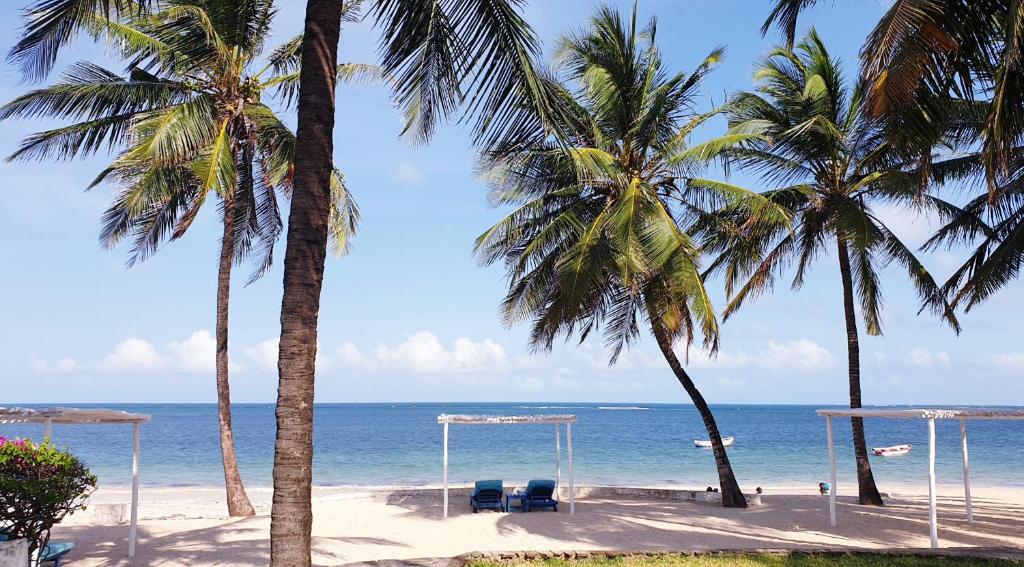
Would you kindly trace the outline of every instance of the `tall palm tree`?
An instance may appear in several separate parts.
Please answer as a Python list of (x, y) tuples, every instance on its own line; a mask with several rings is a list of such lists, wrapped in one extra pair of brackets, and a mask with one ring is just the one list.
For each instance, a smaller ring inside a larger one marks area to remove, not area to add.
[[(274, 476), (274, 495), (271, 525), (271, 564), (275, 566), (304, 567), (311, 564), (311, 527), (312, 439), (317, 329), (330, 207), (324, 189), (330, 170), (333, 149), (335, 73), (331, 73), (337, 59), (340, 18), (344, 8), (352, 3), (335, 0), (307, 0), (298, 109), (297, 155), (292, 209), (289, 218), (282, 305)], [(472, 124), (474, 142), (485, 145), (496, 144), (534, 126), (536, 114), (525, 110), (543, 102), (529, 60), (537, 51), (536, 39), (518, 10), (523, 0), (368, 0), (367, 18), (380, 30), (382, 67), (394, 78), (395, 99), (406, 117), (405, 135), (422, 142), (430, 137), (437, 123), (458, 113)], [(346, 133), (354, 136), (358, 129), (349, 128)]]
[[(101, 242), (110, 248), (126, 238), (132, 239), (129, 266), (150, 256), (161, 244), (184, 236), (211, 193), (219, 200), (222, 229), (216, 298), (216, 376), (220, 439), (229, 513), (235, 517), (254, 514), (239, 474), (234, 447), (228, 369), (228, 311), (232, 264), (249, 259), (256, 265), (251, 280), (260, 277), (271, 264), (273, 247), (282, 228), (277, 193), (291, 195), (296, 138), (262, 97), (275, 94), (286, 104), (292, 101), (299, 77), (299, 37), (266, 55), (266, 65), (257, 69), (274, 11), (272, 1), (238, 3), (227, 0), (178, 0), (135, 11), (124, 10), (112, 18), (98, 10), (83, 17), (88, 30), (114, 48), (126, 67), (124, 76), (89, 62), (74, 63), (57, 84), (29, 92), (0, 108), (0, 118), (55, 118), (73, 123), (30, 136), (10, 159), (68, 159), (120, 148), (120, 155), (90, 184), (89, 189), (109, 180), (122, 189), (103, 217)], [(359, 215), (337, 170), (332, 169), (330, 205), (336, 244), (344, 251)], [(52, 16), (58, 8), (46, 0), (29, 8), (27, 38), (34, 37), (32, 27)], [(344, 79), (374, 76), (373, 66), (343, 65), (338, 72)], [(36, 61), (23, 54), (25, 64)]]
[(678, 341), (689, 347), (696, 334), (702, 334), (705, 347), (716, 352), (720, 329), (700, 271), (700, 251), (685, 227), (715, 205), (762, 204), (766, 215), (780, 209), (737, 187), (697, 177), (720, 150), (747, 137), (741, 133), (689, 147), (690, 134), (717, 111), (699, 114), (695, 110), (704, 79), (722, 58), (722, 49), (714, 49), (692, 73), (673, 73), (665, 69), (655, 40), (656, 20), (638, 29), (636, 9), (626, 21), (613, 8), (600, 8), (583, 31), (564, 37), (558, 44), (552, 75), (545, 80), (555, 125), (529, 141), (497, 147), (484, 155), (483, 167), (493, 185), (495, 202), (517, 208), (478, 238), (475, 252), (486, 265), (503, 260), (511, 283), (501, 311), (507, 324), (531, 320), (533, 347), (548, 351), (558, 336), (578, 336), (581, 341), (601, 329), (613, 364), (623, 349), (638, 338), (644, 326), (648, 327), (673, 373), (698, 410), (713, 446), (724, 507), (746, 507), (711, 409), (674, 350)]
[[(958, 329), (958, 323), (941, 289), (918, 259), (879, 218), (872, 207), (879, 204), (921, 207), (943, 207), (943, 203), (921, 191), (922, 171), (914, 154), (891, 142), (883, 120), (873, 118), (866, 105), (866, 84), (860, 80), (851, 88), (844, 82), (838, 61), (832, 58), (813, 29), (795, 48), (776, 48), (756, 66), (756, 91), (735, 95), (728, 108), (730, 131), (754, 136), (727, 151), (729, 163), (758, 175), (773, 188), (763, 195), (789, 212), (793, 225), (784, 225), (754, 209), (732, 208), (705, 222), (708, 252), (720, 254), (710, 271), (723, 273), (730, 301), (723, 314), (727, 319), (747, 300), (767, 290), (791, 264), (796, 264), (792, 287), (800, 288), (813, 261), (834, 249), (842, 282), (842, 302), (846, 325), (850, 407), (858, 409), (862, 405), (858, 320), (855, 306), (858, 302), (868, 335), (881, 335), (882, 294), (877, 269), (892, 262), (904, 268), (925, 305)], [(883, 505), (869, 464), (862, 418), (852, 419), (860, 504)]]
[[(1012, 175), (1013, 155), (1024, 143), (1024, 115), (1019, 110), (1024, 104), (1024, 11), (1016, 0), (901, 0), (893, 3), (866, 39), (861, 51), (863, 77), (871, 87), (867, 90), (872, 114), (907, 114), (903, 127), (914, 129), (924, 153), (942, 132), (931, 127), (947, 105), (944, 100), (950, 97), (968, 99), (983, 98), (990, 101), (980, 131), (984, 167), (992, 199), (1001, 181)], [(782, 29), (790, 46), (795, 38), (798, 19), (802, 11), (816, 4), (819, 0), (776, 0), (762, 28), (764, 34), (774, 25)]]

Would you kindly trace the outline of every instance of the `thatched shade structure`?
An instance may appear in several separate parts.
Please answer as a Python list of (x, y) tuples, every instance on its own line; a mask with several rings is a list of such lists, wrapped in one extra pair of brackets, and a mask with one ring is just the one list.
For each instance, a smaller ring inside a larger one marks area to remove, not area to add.
[(133, 432), (131, 508), (128, 544), (128, 556), (131, 558), (135, 556), (137, 533), (139, 481), (140, 425), (150, 420), (149, 415), (107, 409), (91, 408), (54, 408), (38, 409), (13, 407), (9, 408), (0, 407), (0, 424), (21, 424), (30, 423), (43, 425), (43, 439), (52, 437), (52, 425), (57, 424), (131, 424)]
[(894, 419), (923, 419), (927, 421), (929, 439), (928, 446), (929, 519), (931, 547), (938, 548), (936, 496), (935, 455), (935, 419), (955, 419), (959, 421), (960, 427), (966, 518), (969, 524), (974, 522), (970, 489), (967, 433), (966, 424), (968, 420), (1024, 420), (1024, 410), (960, 409), (956, 408), (906, 409), (827, 409), (817, 410), (817, 414), (825, 417), (828, 442), (828, 449), (831, 468), (830, 515), (831, 526), (836, 527), (836, 507), (837, 475), (832, 422), (834, 417), (889, 418)]
[(450, 424), (471, 425), (524, 425), (553, 424), (555, 428), (556, 482), (556, 491), (561, 488), (560, 469), (561, 462), (560, 449), (560, 428), (563, 423), (566, 429), (567, 453), (567, 459), (569, 479), (569, 492), (570, 514), (574, 514), (574, 484), (573, 473), (572, 424), (576, 422), (576, 416), (567, 414), (561, 415), (460, 415), (440, 414), (437, 419), (438, 423), (443, 425), (443, 517), (448, 517), (449, 488), (448, 483), (448, 432)]

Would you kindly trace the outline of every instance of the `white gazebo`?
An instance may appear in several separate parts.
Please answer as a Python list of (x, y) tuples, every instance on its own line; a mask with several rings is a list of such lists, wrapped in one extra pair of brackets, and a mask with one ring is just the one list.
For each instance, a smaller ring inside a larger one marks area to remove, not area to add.
[(833, 430), (833, 417), (850, 418), (854, 417), (869, 418), (918, 419), (926, 420), (928, 431), (928, 453), (929, 516), (931, 547), (938, 548), (936, 496), (935, 453), (936, 455), (935, 420), (940, 419), (954, 419), (959, 420), (963, 469), (964, 492), (967, 523), (973, 523), (973, 514), (970, 487), (967, 430), (967, 420), (1024, 420), (1024, 410), (947, 409), (859, 409), (827, 409), (817, 410), (817, 414), (825, 417), (828, 442), (828, 449), (831, 468), (831, 486), (829, 506), (831, 526), (836, 527), (836, 508), (837, 474)]
[(21, 424), (28, 423), (43, 425), (43, 438), (52, 438), (52, 428), (54, 424), (132, 424), (133, 435), (131, 468), (132, 478), (130, 520), (128, 543), (128, 555), (130, 559), (135, 556), (137, 534), (139, 479), (140, 425), (150, 419), (150, 415), (130, 413), (107, 409), (48, 408), (44, 409), (14, 408), (0, 408), (0, 424)]
[(443, 517), (448, 518), (449, 487), (448, 482), (448, 441), (449, 425), (453, 424), (474, 425), (525, 425), (552, 424), (556, 427), (554, 439), (556, 462), (555, 470), (556, 482), (556, 491), (561, 489), (561, 465), (560, 426), (564, 423), (566, 428), (567, 460), (569, 480), (569, 504), (570, 514), (574, 514), (574, 488), (573, 469), (572, 424), (576, 422), (576, 415), (458, 415), (440, 414), (437, 419), (438, 423), (443, 425)]

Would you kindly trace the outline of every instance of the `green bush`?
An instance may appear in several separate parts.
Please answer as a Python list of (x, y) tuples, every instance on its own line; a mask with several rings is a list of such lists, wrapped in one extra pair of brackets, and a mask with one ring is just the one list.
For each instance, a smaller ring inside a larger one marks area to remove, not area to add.
[(23, 439), (7, 439), (0, 436), (0, 527), (9, 538), (25, 538), (29, 541), (30, 555), (47, 544), (51, 528), (69, 514), (85, 508), (85, 502), (96, 487), (96, 478), (78, 458), (67, 452), (62, 451), (48, 441), (39, 445)]

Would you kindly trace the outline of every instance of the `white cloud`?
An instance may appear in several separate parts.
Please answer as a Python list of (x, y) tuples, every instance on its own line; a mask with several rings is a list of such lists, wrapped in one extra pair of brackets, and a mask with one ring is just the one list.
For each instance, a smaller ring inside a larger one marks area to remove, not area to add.
[[(279, 338), (272, 338), (261, 342), (251, 347), (245, 349), (245, 353), (248, 358), (255, 363), (260, 370), (267, 372), (277, 372), (278, 367), (279, 349)], [(317, 341), (317, 352), (315, 364), (317, 371), (323, 371), (330, 367), (329, 359), (325, 358), (322, 352), (319, 341)]]
[(923, 347), (915, 347), (909, 352), (904, 361), (909, 366), (921, 368), (931, 368), (937, 366), (944, 368), (949, 368), (950, 364), (950, 359), (947, 353), (940, 351), (933, 353), (930, 349)]
[[(129, 338), (117, 344), (112, 352), (106, 356), (99, 366), (101, 370), (112, 372), (127, 372), (150, 371), (179, 372), (202, 374), (213, 374), (215, 370), (216, 344), (214, 336), (207, 330), (196, 330), (184, 340), (167, 342), (166, 349), (159, 350), (149, 341), (135, 337)], [(234, 373), (245, 369), (231, 360), (228, 368)]]
[(513, 367), (504, 348), (492, 339), (474, 340), (464, 337), (456, 339), (449, 348), (444, 345), (436, 335), (427, 331), (420, 331), (410, 336), (404, 341), (396, 345), (378, 344), (370, 357), (351, 342), (345, 342), (334, 351), (335, 359), (344, 366), (364, 370), (376, 370), (395, 369), (427, 374), (446, 373), (489, 373), (507, 371)]
[(803, 372), (817, 372), (826, 370), (832, 367), (833, 359), (829, 350), (808, 339), (800, 339), (787, 343), (778, 343), (769, 340), (766, 350), (761, 353), (760, 358), (761, 363), (769, 368), (791, 370)]
[(244, 350), (247, 357), (255, 363), (260, 370), (271, 372), (276, 371), (278, 360), (278, 347), (279, 339), (268, 339)]
[(718, 383), (723, 387), (729, 389), (741, 389), (746, 387), (747, 383), (743, 380), (727, 377), (718, 377)]
[(344, 366), (364, 370), (375, 370), (378, 364), (361, 352), (352, 342), (345, 342), (335, 349), (335, 355), (340, 363)]
[(1010, 370), (1015, 371), (1024, 370), (1024, 353), (999, 353), (989, 357), (990, 364), (1002, 370)]
[(150, 371), (160, 369), (165, 363), (152, 343), (142, 339), (131, 337), (118, 344), (114, 349), (103, 361), (101, 368), (110, 371)]
[[(676, 349), (677, 356), (686, 364), (695, 368), (721, 369), (726, 368), (738, 368), (750, 365), (752, 361), (748, 355), (740, 351), (734, 352), (719, 351), (713, 358), (706, 350), (691, 346), (688, 363), (686, 360), (686, 354), (684, 349)], [(661, 366), (666, 364), (663, 360)]]
[[(767, 342), (764, 348), (760, 349), (751, 355), (741, 351), (730, 352), (721, 351), (713, 358), (704, 349), (691, 348), (689, 365), (697, 368), (720, 369), (734, 369), (748, 367), (761, 367), (778, 370), (789, 370), (801, 372), (817, 372), (827, 370), (833, 366), (833, 358), (829, 350), (808, 339), (798, 339), (787, 343)], [(682, 360), (683, 352), (677, 349), (677, 353)]]
[(182, 371), (196, 373), (210, 373), (215, 372), (216, 344), (214, 338), (208, 330), (197, 330), (185, 340), (177, 342), (171, 342), (167, 345), (172, 363), (175, 368)]
[(31, 370), (35, 373), (42, 374), (60, 372), (70, 372), (79, 368), (77, 362), (74, 358), (68, 357), (62, 357), (52, 362), (43, 358), (33, 351), (29, 356), (29, 362)]
[(407, 163), (401, 163), (394, 170), (391, 177), (393, 182), (409, 185), (417, 185), (422, 183), (424, 179), (422, 172), (418, 168), (411, 164)]

